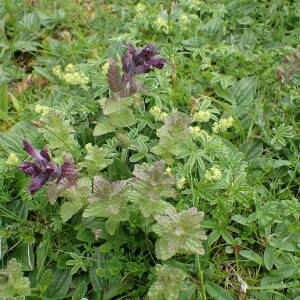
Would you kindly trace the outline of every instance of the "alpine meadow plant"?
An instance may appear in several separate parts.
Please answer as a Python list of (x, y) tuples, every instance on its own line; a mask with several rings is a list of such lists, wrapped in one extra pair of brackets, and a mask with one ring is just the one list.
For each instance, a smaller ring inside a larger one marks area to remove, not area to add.
[(208, 1), (188, 0), (168, 1), (16, 1), (2, 0), (0, 6), (0, 127), (0, 300), (8, 299), (137, 300), (295, 299), (299, 298), (299, 240), (299, 114), (300, 86), (299, 23), (300, 1), (246, 1), (232, 0)]
[[(34, 158), (35, 162), (24, 162), (20, 170), (34, 179), (28, 188), (33, 195), (46, 183), (51, 182), (47, 193), (49, 201), (53, 205), (59, 197), (63, 199), (60, 208), (61, 221), (66, 222), (83, 209), (82, 218), (105, 220), (104, 227), (94, 228), (92, 232), (99, 233), (104, 230), (111, 236), (117, 235), (123, 224), (130, 226), (131, 219), (138, 216), (140, 229), (148, 234), (152, 231), (157, 235), (156, 247), (156, 255), (158, 259), (165, 260), (172, 258), (177, 254), (204, 254), (201, 241), (206, 239), (201, 224), (204, 214), (195, 208), (177, 212), (170, 199), (176, 199), (178, 193), (174, 187), (179, 181), (171, 175), (169, 168), (166, 169), (164, 160), (135, 166), (130, 179), (109, 182), (105, 177), (99, 176), (101, 171), (113, 164), (113, 154), (110, 154), (107, 148), (100, 148), (90, 143), (85, 145), (85, 156), (78, 152), (79, 146), (75, 138), (75, 130), (59, 111), (48, 109), (42, 115), (36, 125), (45, 138), (58, 161), (65, 160), (61, 166), (51, 161), (47, 146), (40, 151), (33, 148), (27, 141), (23, 141), (24, 145), (24, 150)], [(132, 45), (125, 45), (126, 53), (122, 56), (123, 74), (120, 75), (115, 61), (110, 60), (107, 76), (112, 97), (100, 100), (104, 121), (96, 125), (94, 135), (102, 135), (116, 130), (121, 127), (132, 125), (137, 121), (131, 106), (132, 102), (130, 97), (139, 90), (135, 81), (135, 75), (150, 72), (152, 68), (160, 69), (166, 64), (166, 59), (154, 57), (161, 52), (156, 50), (156, 44), (150, 44), (137, 51)], [(159, 131), (160, 143), (151, 150), (162, 157), (170, 164), (188, 143), (192, 143), (191, 131), (189, 127), (191, 120), (189, 116), (175, 110), (171, 115), (164, 114), (165, 123)], [(183, 284), (177, 285), (178, 282), (186, 277), (184, 271), (173, 269), (177, 272), (169, 278), (169, 267), (157, 265), (156, 269), (158, 278), (149, 291), (149, 298), (154, 299), (162, 289), (166, 289), (159, 298), (177, 299)], [(77, 168), (69, 152), (76, 156)], [(174, 280), (172, 284), (168, 283), (169, 279)], [(152, 226), (150, 231), (148, 225)], [(93, 175), (93, 185), (91, 179)]]

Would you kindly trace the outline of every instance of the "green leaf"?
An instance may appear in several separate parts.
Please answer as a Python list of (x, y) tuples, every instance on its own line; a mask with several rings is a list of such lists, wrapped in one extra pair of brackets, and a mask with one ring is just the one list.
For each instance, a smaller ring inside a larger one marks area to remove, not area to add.
[(34, 259), (33, 248), (31, 244), (27, 243), (20, 243), (16, 248), (16, 249), (11, 256), (12, 257), (16, 259), (17, 259), (18, 263), (20, 263), (22, 268), (22, 271), (32, 271), (34, 268)]
[(23, 273), (21, 269), (21, 265), (17, 262), (15, 258), (14, 258), (9, 261), (5, 270), (0, 270), (0, 295), (6, 299), (6, 297), (10, 299), (15, 299), (14, 296), (23, 296), (21, 297), (27, 296), (31, 294), (30, 287), (30, 283), (29, 278), (23, 277)]
[(272, 247), (268, 245), (267, 245), (264, 252), (264, 264), (268, 271), (270, 271), (272, 269), (274, 261), (274, 255), (275, 249)]
[(206, 283), (205, 284), (205, 289), (207, 292), (213, 299), (218, 300), (234, 300), (234, 298), (223, 288), (216, 284), (212, 282), (208, 282)]
[(252, 104), (256, 92), (257, 86), (257, 81), (256, 77), (246, 77), (237, 82), (233, 87), (232, 93), (237, 101), (237, 106), (248, 104)]
[(219, 229), (215, 229), (209, 234), (208, 239), (208, 245), (210, 246), (215, 242), (218, 240), (221, 235), (221, 231)]
[(6, 82), (2, 82), (4, 83), (0, 83), (0, 111), (5, 115), (7, 115), (7, 119), (4, 120), (10, 119), (9, 118), (7, 114), (8, 114), (8, 102), (9, 104), (8, 95), (8, 86)]
[(97, 147), (98, 146), (90, 146), (92, 147), (87, 150), (87, 154), (85, 157), (83, 162), (79, 163), (80, 166), (85, 167), (89, 175), (93, 176), (95, 175), (105, 168), (110, 164), (111, 164), (112, 160), (110, 159), (112, 155), (106, 149)]
[(232, 236), (229, 231), (221, 231), (221, 234), (223, 238), (226, 242), (226, 243), (230, 245), (234, 243), (234, 240)]
[(154, 300), (160, 300), (164, 299), (173, 300), (177, 300), (180, 293), (186, 289), (184, 282), (187, 274), (180, 269), (167, 265), (159, 265), (159, 264), (155, 266), (155, 271), (157, 279), (152, 285), (149, 290), (148, 295), (149, 299)]
[(86, 229), (82, 230), (80, 230), (76, 235), (76, 239), (81, 241), (90, 243), (95, 242), (95, 236), (90, 230)]
[(89, 200), (89, 204), (83, 214), (83, 217), (89, 217), (94, 216), (99, 217), (108, 218), (105, 223), (105, 228), (109, 234), (113, 235), (118, 227), (118, 226), (121, 221), (125, 221), (129, 219), (130, 212), (130, 208), (127, 204), (128, 200), (129, 200), (126, 193), (128, 181), (127, 180), (119, 181), (111, 183), (101, 177), (97, 176), (94, 179), (94, 184), (93, 193)]
[(72, 300), (81, 300), (85, 295), (87, 291), (87, 283), (85, 281), (81, 281), (74, 292), (72, 298)]
[(253, 31), (249, 30), (244, 30), (244, 31), (239, 42), (239, 46), (242, 51), (245, 50), (254, 50), (256, 46), (256, 37)]
[(127, 165), (117, 158), (114, 158), (113, 162), (109, 165), (108, 170), (109, 180), (113, 182), (114, 181), (121, 180), (125, 180), (132, 177), (132, 174)]
[(58, 149), (60, 151), (70, 152), (74, 155), (74, 152), (78, 147), (77, 141), (75, 141), (74, 133), (75, 131), (71, 125), (69, 120), (65, 119), (63, 113), (59, 111), (50, 110), (46, 116), (41, 117), (41, 121), (44, 126), (38, 129), (44, 136), (48, 143), (50, 149), (54, 150)]
[(83, 207), (83, 203), (80, 201), (67, 201), (63, 203), (60, 208), (60, 214), (63, 221), (64, 222), (66, 222)]
[(36, 127), (35, 127), (29, 122), (20, 122), (15, 125), (6, 133), (4, 133), (0, 134), (0, 145), (8, 151), (15, 154), (19, 154), (21, 156), (25, 155), (24, 154), (22, 140), (25, 139), (29, 141), (33, 140), (37, 137), (38, 133)]
[(253, 251), (251, 250), (243, 250), (239, 252), (240, 255), (248, 259), (248, 260), (253, 261), (259, 265), (263, 264), (262, 263), (262, 258), (257, 254)]
[(70, 270), (67, 270), (57, 269), (54, 273), (50, 284), (45, 293), (45, 297), (52, 298), (65, 297), (69, 291), (72, 280), (72, 276), (70, 272)]
[(137, 153), (132, 155), (129, 160), (131, 162), (136, 162), (144, 158), (146, 154), (147, 153), (140, 152), (142, 153)]
[(87, 199), (90, 195), (91, 191), (91, 182), (89, 178), (85, 177), (78, 179), (76, 186), (73, 186), (65, 190), (63, 194), (61, 195), (68, 199), (69, 200), (65, 202), (61, 205), (60, 210), (61, 217), (64, 222), (68, 221), (71, 217), (81, 209), (84, 205), (88, 203)]
[(152, 230), (160, 237), (156, 242), (155, 247), (156, 255), (159, 259), (166, 260), (177, 254), (195, 254), (204, 255), (204, 249), (201, 241), (208, 239), (202, 230), (202, 223), (204, 216), (204, 212), (198, 212), (196, 208), (194, 207), (177, 213), (174, 208), (165, 210), (164, 215), (157, 215), (154, 217), (157, 223), (152, 226)]

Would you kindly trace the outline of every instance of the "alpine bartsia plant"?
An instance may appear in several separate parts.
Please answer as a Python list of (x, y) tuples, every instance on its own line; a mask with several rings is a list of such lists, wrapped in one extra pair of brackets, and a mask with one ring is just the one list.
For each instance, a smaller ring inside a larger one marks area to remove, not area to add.
[(123, 75), (121, 76), (118, 69), (117, 65), (115, 61), (111, 59), (109, 61), (109, 67), (107, 75), (108, 80), (109, 84), (111, 90), (116, 93), (121, 97), (127, 97), (132, 95), (137, 92), (138, 89), (133, 76), (144, 73), (149, 73), (154, 67), (159, 69), (163, 68), (167, 60), (163, 58), (155, 58), (154, 56), (158, 55), (161, 51), (156, 50), (156, 44), (153, 43), (146, 46), (139, 50), (135, 49), (132, 45), (123, 45), (128, 50), (122, 57), (122, 65)]
[(94, 179), (93, 195), (89, 198), (89, 204), (83, 214), (84, 217), (100, 217), (107, 218), (105, 225), (106, 229), (109, 234), (113, 235), (117, 229), (121, 221), (125, 221), (129, 219), (130, 211), (127, 203), (128, 199), (127, 200), (126, 192), (128, 180), (124, 180), (110, 183), (102, 177), (96, 176)]
[(201, 241), (208, 239), (200, 227), (204, 217), (204, 213), (199, 211), (194, 207), (178, 213), (174, 208), (165, 210), (164, 215), (155, 215), (156, 224), (151, 228), (160, 238), (156, 241), (156, 255), (159, 259), (166, 260), (177, 254), (197, 254), (204, 255), (204, 250)]
[(131, 201), (137, 203), (140, 209), (143, 216), (146, 217), (153, 215), (162, 213), (165, 209), (173, 207), (171, 204), (162, 199), (169, 198), (175, 198), (177, 192), (171, 187), (176, 182), (174, 178), (169, 174), (165, 170), (165, 166), (164, 161), (161, 160), (149, 168), (142, 165), (135, 166), (133, 173), (135, 177), (131, 180), (131, 184), (133, 189), (130, 193), (129, 197)]
[(187, 274), (181, 270), (177, 268), (166, 265), (161, 265), (159, 264), (155, 266), (155, 271), (157, 279), (150, 288), (148, 293), (149, 299), (154, 300), (166, 300), (164, 299), (173, 300), (177, 300), (180, 293), (186, 288), (184, 282), (187, 276)]
[(31, 294), (30, 289), (30, 282), (28, 278), (23, 276), (23, 272), (21, 266), (21, 264), (17, 262), (15, 258), (12, 258), (7, 264), (7, 268), (4, 270), (0, 270), (0, 299), (25, 299), (25, 296), (29, 296)]
[(57, 183), (63, 181), (67, 181), (68, 185), (72, 185), (76, 183), (77, 172), (74, 165), (71, 161), (67, 161), (60, 167), (52, 162), (50, 156), (49, 156), (47, 147), (44, 147), (41, 151), (37, 151), (27, 140), (23, 140), (24, 150), (31, 156), (36, 159), (34, 162), (28, 162), (26, 161), (18, 168), (27, 175), (32, 177), (32, 181), (28, 188), (31, 193), (32, 194), (36, 193), (40, 188), (48, 182), (52, 181), (57, 179)]

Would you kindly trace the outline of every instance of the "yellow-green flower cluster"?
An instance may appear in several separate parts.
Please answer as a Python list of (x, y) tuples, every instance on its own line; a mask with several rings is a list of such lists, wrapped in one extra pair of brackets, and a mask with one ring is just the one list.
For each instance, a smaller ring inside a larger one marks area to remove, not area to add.
[(163, 32), (168, 33), (169, 33), (170, 29), (170, 27), (165, 19), (161, 17), (157, 17), (157, 18), (154, 23), (155, 26), (158, 31), (162, 30)]
[(106, 63), (102, 65), (102, 71), (104, 75), (106, 75), (108, 71), (109, 67), (109, 63), (107, 61)]
[(160, 107), (156, 106), (154, 106), (150, 109), (150, 113), (154, 118), (155, 120), (159, 121), (163, 121), (164, 119), (167, 115), (167, 113), (162, 111)]
[(176, 184), (176, 185), (178, 189), (182, 189), (184, 187), (186, 180), (186, 178), (185, 177), (181, 177), (180, 180), (179, 178)]
[(221, 179), (222, 175), (222, 171), (219, 169), (215, 167), (214, 167), (210, 168), (210, 169), (206, 171), (204, 176), (207, 181), (211, 181), (215, 180), (216, 181)]
[(206, 111), (199, 111), (194, 114), (194, 121), (199, 122), (208, 122), (212, 116), (212, 114), (210, 112)]
[(168, 166), (165, 170), (165, 174), (170, 175), (171, 175), (172, 171), (173, 170), (169, 167)]
[(6, 161), (6, 164), (11, 166), (15, 166), (19, 164), (19, 159), (15, 154), (11, 153), (10, 153)]
[(78, 67), (77, 67), (72, 64), (68, 64), (65, 69), (66, 70), (62, 71), (60, 66), (57, 66), (52, 69), (54, 75), (55, 75), (62, 80), (66, 81), (68, 84), (75, 85), (80, 85), (84, 87), (86, 86), (86, 85), (89, 81), (88, 77), (78, 70)]
[(88, 152), (91, 148), (92, 150), (92, 146), (93, 147), (91, 143), (89, 143), (85, 145), (85, 148)]
[(43, 105), (37, 104), (35, 107), (35, 112), (42, 115), (43, 116), (47, 116), (49, 112), (49, 107)]
[(187, 15), (183, 15), (181, 16), (180, 16), (179, 20), (179, 24), (182, 26), (187, 26), (190, 22), (190, 21)]
[(142, 3), (138, 3), (136, 7), (136, 10), (138, 14), (143, 14), (146, 10), (146, 6)]
[(200, 136), (203, 130), (198, 126), (190, 126), (189, 128), (193, 137), (197, 137)]
[(214, 133), (225, 132), (226, 132), (228, 128), (232, 127), (234, 121), (233, 117), (228, 117), (230, 118), (225, 118), (220, 120), (213, 125), (212, 129)]

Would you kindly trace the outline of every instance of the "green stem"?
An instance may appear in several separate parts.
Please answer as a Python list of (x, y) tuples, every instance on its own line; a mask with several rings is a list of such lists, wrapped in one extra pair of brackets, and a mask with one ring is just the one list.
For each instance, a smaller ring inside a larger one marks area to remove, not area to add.
[(197, 271), (198, 280), (200, 281), (201, 285), (201, 290), (202, 300), (206, 300), (207, 298), (206, 299), (206, 294), (204, 285), (203, 274), (203, 269), (202, 271), (201, 266), (199, 256), (200, 255), (196, 254), (195, 257), (196, 273)]

